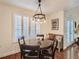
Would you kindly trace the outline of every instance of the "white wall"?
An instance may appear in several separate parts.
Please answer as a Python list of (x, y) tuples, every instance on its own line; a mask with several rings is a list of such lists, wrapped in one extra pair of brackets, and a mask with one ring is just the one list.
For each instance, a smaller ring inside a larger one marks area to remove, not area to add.
[(65, 11), (65, 21), (67, 17), (71, 17), (73, 20), (77, 22), (77, 26), (79, 23), (79, 6), (66, 10)]
[(12, 15), (16, 13), (22, 14), (28, 16), (26, 15), (31, 16), (32, 12), (31, 10), (19, 8), (18, 7), (10, 6), (5, 4), (1, 4), (0, 2), (0, 57), (2, 57), (10, 54), (17, 53), (19, 51), (18, 48), (18, 44), (17, 43), (13, 43), (12, 40)]
[[(46, 32), (50, 33), (59, 34), (63, 35), (64, 33), (64, 11), (62, 11), (64, 10), (53, 13), (48, 16), (46, 28), (47, 31)], [(59, 30), (52, 30), (52, 26), (51, 21), (53, 19), (57, 19), (58, 17), (59, 21)]]
[[(75, 20), (78, 26), (79, 22), (79, 6), (72, 8), (64, 11), (64, 18), (66, 21), (69, 17), (72, 18), (72, 19), (75, 23)], [(67, 42), (68, 42), (66, 38), (65, 37), (64, 44), (65, 49), (68, 45)], [(74, 35), (73, 42), (74, 40), (77, 36), (79, 36), (79, 35), (78, 31), (76, 34), (74, 31)], [(75, 32), (75, 28), (74, 26), (74, 30)], [(75, 25), (75, 24), (74, 23), (74, 25)], [(65, 32), (66, 34), (66, 31)], [(78, 33), (78, 34), (77, 35), (77, 33)], [(72, 45), (72, 42), (71, 43)]]
[[(64, 11), (62, 10), (63, 11), (59, 11), (54, 14), (51, 15), (50, 20), (50, 24), (49, 22), (50, 26), (50, 34), (51, 32), (56, 34), (60, 34), (64, 35)], [(59, 20), (59, 30), (51, 30), (51, 19), (55, 19), (58, 18)]]

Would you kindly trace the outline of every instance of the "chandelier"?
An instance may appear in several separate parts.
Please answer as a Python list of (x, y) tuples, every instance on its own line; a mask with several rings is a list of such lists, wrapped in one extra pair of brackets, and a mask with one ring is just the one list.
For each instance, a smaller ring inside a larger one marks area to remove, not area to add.
[(42, 13), (41, 4), (41, 0), (38, 0), (38, 8), (36, 12), (40, 11), (39, 12), (39, 13), (34, 14), (33, 17), (33, 21), (36, 22), (45, 23), (46, 22), (46, 18), (45, 14)]

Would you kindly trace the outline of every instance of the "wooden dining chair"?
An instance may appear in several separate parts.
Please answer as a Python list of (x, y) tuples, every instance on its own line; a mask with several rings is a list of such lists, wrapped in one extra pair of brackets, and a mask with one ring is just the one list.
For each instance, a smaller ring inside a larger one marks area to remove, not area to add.
[(58, 44), (58, 40), (55, 40), (53, 43), (52, 50), (53, 48), (52, 53), (52, 59), (55, 59), (55, 52), (59, 49), (57, 48)]
[(23, 49), (25, 49), (24, 59), (39, 59), (39, 55), (40, 47), (38, 46), (26, 45), (25, 46)]
[(20, 37), (19, 36), (18, 41), (19, 45), (21, 54), (21, 58), (20, 56), (21, 59), (23, 58), (23, 53), (24, 55), (23, 51), (22, 46), (26, 45), (25, 44), (24, 36)]
[(24, 37), (20, 37), (22, 38), (18, 38), (18, 41), (20, 49), (21, 55), (21, 59), (39, 59), (39, 53), (40, 47), (35, 45), (35, 46), (30, 45), (26, 45), (25, 42)]
[(44, 34), (37, 34), (36, 37), (41, 40), (44, 40)]
[(55, 40), (52, 42), (54, 43), (44, 48), (42, 48), (42, 54), (41, 52), (42, 58), (43, 59), (49, 59), (51, 57), (53, 59), (55, 59), (55, 53), (57, 49), (58, 42), (59, 41)]

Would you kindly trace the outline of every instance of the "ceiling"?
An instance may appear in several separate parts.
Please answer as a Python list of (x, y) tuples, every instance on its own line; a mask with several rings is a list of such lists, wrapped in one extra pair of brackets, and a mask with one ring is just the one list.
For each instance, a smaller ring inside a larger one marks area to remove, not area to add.
[[(53, 12), (64, 9), (68, 9), (79, 5), (79, 0), (42, 0), (42, 11), (45, 13), (49, 13)], [(23, 8), (27, 8), (35, 11), (36, 10), (37, 10), (38, 5), (37, 7), (38, 4), (38, 0), (0, 0), (0, 2), (5, 3), (11, 5), (17, 6)]]

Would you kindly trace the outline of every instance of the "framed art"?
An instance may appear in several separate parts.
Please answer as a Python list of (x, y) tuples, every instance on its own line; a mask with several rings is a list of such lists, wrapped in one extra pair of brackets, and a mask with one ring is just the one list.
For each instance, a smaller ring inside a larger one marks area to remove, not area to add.
[(57, 17), (56, 19), (52, 19), (51, 22), (52, 26), (52, 30), (59, 30), (59, 19)]

